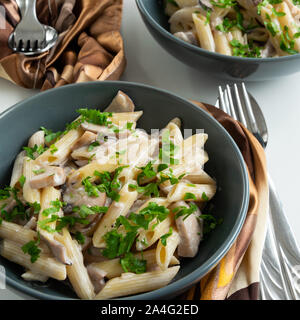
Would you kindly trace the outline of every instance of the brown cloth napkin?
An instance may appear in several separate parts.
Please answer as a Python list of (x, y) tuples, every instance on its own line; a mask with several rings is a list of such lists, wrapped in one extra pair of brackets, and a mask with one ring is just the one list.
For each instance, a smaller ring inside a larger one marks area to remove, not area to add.
[(10, 80), (20, 86), (28, 88), (37, 88), (43, 90), (72, 83), (96, 80), (118, 80), (125, 68), (126, 64), (122, 38), (120, 34), (120, 28), (122, 13), (122, 0), (37, 0), (37, 14), (40, 22), (54, 27), (58, 32), (59, 36), (56, 45), (46, 53), (32, 57), (14, 53), (8, 46), (8, 38), (20, 20), (20, 13), (15, 0), (0, 0), (0, 4), (5, 8), (5, 16), (0, 14), (0, 25), (5, 22), (5, 29), (0, 31), (0, 77)]
[(250, 185), (250, 201), (247, 216), (241, 231), (236, 241), (225, 256), (216, 267), (213, 268), (210, 272), (188, 291), (180, 297), (183, 299), (192, 300), (200, 299), (203, 300), (222, 300), (226, 299), (237, 300), (257, 300), (259, 297), (259, 272), (262, 252), (264, 243), (266, 227), (266, 220), (269, 208), (269, 197), (267, 177), (266, 160), (264, 150), (254, 136), (241, 124), (222, 111), (212, 106), (193, 101), (197, 105), (207, 111), (218, 121), (222, 124), (236, 142), (242, 154), (248, 169)]

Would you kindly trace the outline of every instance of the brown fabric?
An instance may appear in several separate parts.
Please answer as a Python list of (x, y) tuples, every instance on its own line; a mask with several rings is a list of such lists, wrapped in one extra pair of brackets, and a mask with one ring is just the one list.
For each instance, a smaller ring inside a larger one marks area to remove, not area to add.
[(216, 267), (212, 270), (193, 287), (180, 298), (191, 300), (195, 299), (208, 300), (239, 299), (249, 299), (253, 300), (258, 299), (258, 278), (261, 254), (263, 246), (264, 232), (266, 224), (266, 218), (268, 210), (268, 189), (266, 163), (264, 150), (254, 136), (238, 122), (233, 119), (222, 111), (212, 106), (193, 101), (196, 104), (210, 113), (214, 118), (220, 122), (233, 138), (240, 149), (248, 169), (250, 185), (250, 201), (247, 216), (241, 231), (236, 241), (225, 256)]
[(0, 4), (5, 7), (6, 28), (0, 32), (0, 76), (26, 88), (37, 88), (44, 90), (72, 83), (96, 80), (118, 80), (125, 68), (126, 62), (124, 53), (123, 42), (120, 31), (122, 12), (122, 0), (37, 0), (37, 14), (41, 23), (53, 26), (59, 32), (58, 40), (54, 47), (44, 54), (32, 57), (12, 52), (7, 43), (9, 37), (20, 20), (19, 10), (15, 0), (0, 0)]
[(260, 283), (256, 282), (251, 284), (246, 288), (244, 288), (237, 291), (227, 298), (229, 300), (257, 300), (259, 296), (259, 284)]

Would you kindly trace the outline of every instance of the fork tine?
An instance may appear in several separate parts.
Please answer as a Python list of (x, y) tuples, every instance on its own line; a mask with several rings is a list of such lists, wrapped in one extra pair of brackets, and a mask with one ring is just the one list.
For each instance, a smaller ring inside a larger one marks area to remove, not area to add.
[(228, 103), (229, 108), (230, 112), (230, 114), (236, 121), (237, 119), (237, 118), (235, 110), (233, 103), (231, 92), (231, 89), (229, 85), (227, 83), (226, 88), (226, 90), (225, 91), (228, 97), (229, 102)]
[(226, 89), (223, 91), (224, 96), (224, 100), (227, 114), (231, 115), (230, 110), (229, 103), (229, 99)]
[(254, 115), (251, 103), (250, 102), (249, 96), (246, 89), (244, 82), (242, 84), (242, 89), (244, 97), (245, 103), (245, 108), (249, 118), (249, 125), (252, 132), (257, 133), (258, 133), (258, 129)]
[(245, 108), (247, 112), (250, 124), (250, 130), (264, 148), (266, 147), (266, 145), (258, 129), (257, 125), (253, 111), (252, 105), (251, 105), (249, 97), (244, 83), (242, 83), (242, 89), (244, 97), (245, 103)]
[(224, 96), (224, 94), (221, 86), (218, 87), (219, 95), (220, 103), (219, 105), (220, 109), (226, 113), (228, 113), (227, 111), (227, 107), (225, 103)]
[(247, 124), (243, 109), (242, 107), (238, 89), (237, 84), (234, 84), (234, 88), (235, 96), (237, 104), (238, 112), (239, 114), (238, 119), (246, 128), (248, 127)]

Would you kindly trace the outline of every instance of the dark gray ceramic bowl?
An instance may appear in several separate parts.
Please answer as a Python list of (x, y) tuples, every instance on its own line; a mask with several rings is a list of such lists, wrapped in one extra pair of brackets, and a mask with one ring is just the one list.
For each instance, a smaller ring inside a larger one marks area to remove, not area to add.
[[(132, 98), (138, 109), (144, 111), (143, 117), (139, 120), (138, 127), (148, 130), (152, 128), (163, 128), (173, 117), (180, 117), (183, 121), (184, 128), (198, 129), (203, 128), (209, 137), (205, 147), (209, 155), (210, 159), (206, 167), (207, 172), (217, 179), (218, 191), (214, 199), (215, 209), (214, 213), (216, 217), (221, 217), (225, 220), (202, 243), (198, 254), (195, 258), (183, 260), (181, 270), (171, 284), (164, 288), (147, 293), (129, 297), (129, 299), (161, 299), (173, 297), (181, 293), (202, 277), (213, 267), (218, 263), (232, 245), (240, 230), (247, 212), (249, 195), (247, 172), (241, 154), (233, 140), (220, 124), (206, 112), (186, 100), (165, 91), (138, 84), (122, 82), (92, 82), (66, 86), (41, 93), (17, 104), (0, 115), (0, 186), (8, 185), (14, 159), (33, 132), (41, 126), (55, 130), (60, 130), (64, 128), (65, 124), (71, 122), (76, 116), (75, 110), (80, 107), (99, 108), (103, 110), (116, 94), (118, 90), (122, 90)], [(51, 281), (45, 286), (29, 283), (22, 280), (21, 276), (23, 268), (0, 257), (0, 264), (6, 268), (8, 284), (32, 296), (42, 299), (64, 299), (77, 298), (72, 290), (64, 284), (57, 281)]]
[(232, 57), (217, 53), (211, 52), (185, 42), (172, 35), (169, 31), (168, 17), (164, 13), (163, 7), (160, 0), (136, 0), (136, 2), (144, 22), (150, 32), (157, 42), (167, 51), (177, 59), (195, 69), (209, 73), (219, 77), (234, 80), (245, 80), (254, 81), (274, 79), (282, 76), (286, 76), (300, 71), (300, 54), (276, 58), (252, 58)]

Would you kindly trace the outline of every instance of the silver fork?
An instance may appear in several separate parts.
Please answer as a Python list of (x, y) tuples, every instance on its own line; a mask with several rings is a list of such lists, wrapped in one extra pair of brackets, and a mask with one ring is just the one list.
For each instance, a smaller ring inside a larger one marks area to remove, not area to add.
[(13, 50), (18, 52), (25, 53), (31, 53), (40, 50), (45, 46), (46, 34), (45, 28), (43, 26), (38, 20), (36, 13), (36, 0), (23, 0), (22, 7), (22, 18), (20, 22), (16, 27), (12, 35), (13, 39)]
[[(275, 189), (273, 182), (268, 174), (270, 202), (270, 211), (267, 230), (260, 269), (260, 289), (261, 299), (268, 300), (300, 300), (300, 251)], [(231, 88), (228, 84), (223, 92), (222, 86), (219, 86), (219, 99), (216, 106), (240, 122), (251, 131), (265, 149), (267, 144), (267, 134), (263, 135), (262, 134), (258, 124), (263, 120), (265, 122), (264, 118), (260, 109), (260, 121), (258, 121), (258, 113), (255, 111), (251, 102), (255, 101), (253, 97), (248, 94), (244, 83), (242, 83), (240, 88), (236, 83)]]

